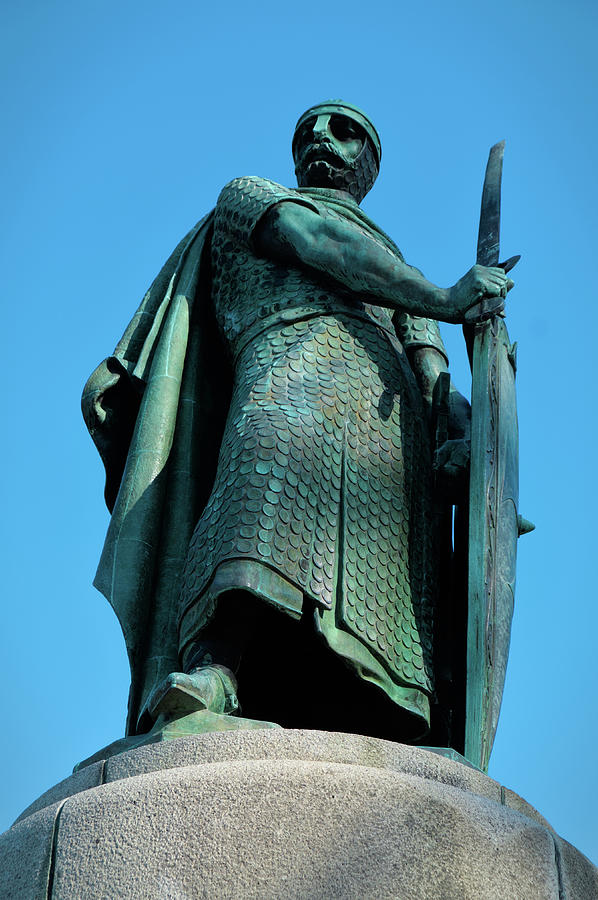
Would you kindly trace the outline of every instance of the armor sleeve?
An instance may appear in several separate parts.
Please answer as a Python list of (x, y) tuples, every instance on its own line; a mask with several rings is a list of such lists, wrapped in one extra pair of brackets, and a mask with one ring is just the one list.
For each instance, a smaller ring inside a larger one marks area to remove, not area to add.
[(233, 180), (224, 187), (218, 199), (215, 215), (215, 226), (238, 242), (250, 246), (253, 232), (261, 217), (273, 206), (282, 201), (291, 201), (307, 207), (319, 214), (319, 209), (312, 201), (293, 190), (256, 176), (245, 176)]
[(413, 316), (398, 309), (394, 314), (393, 319), (398, 337), (406, 351), (427, 347), (432, 347), (442, 355), (448, 364), (448, 357), (440, 333), (437, 320)]

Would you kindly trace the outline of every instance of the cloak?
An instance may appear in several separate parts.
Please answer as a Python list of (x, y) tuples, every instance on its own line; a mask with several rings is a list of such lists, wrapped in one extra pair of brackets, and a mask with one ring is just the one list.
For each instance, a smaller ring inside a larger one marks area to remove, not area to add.
[[(131, 678), (126, 735), (145, 730), (138, 720), (149, 693), (156, 682), (178, 668), (176, 619), (179, 576), (193, 528), (208, 494), (226, 411), (231, 380), (208, 304), (210, 287), (209, 239), (213, 213), (208, 214), (183, 238), (155, 279), (112, 354), (97, 367), (85, 385), (82, 401), (84, 419), (106, 467), (106, 502), (112, 515), (94, 583), (113, 607), (123, 631), (131, 669)], [(210, 434), (210, 441), (198, 439), (200, 434)]]

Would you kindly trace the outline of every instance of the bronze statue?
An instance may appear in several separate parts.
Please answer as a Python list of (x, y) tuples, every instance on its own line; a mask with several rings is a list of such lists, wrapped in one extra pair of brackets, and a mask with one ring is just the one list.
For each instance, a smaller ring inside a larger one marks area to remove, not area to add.
[(458, 500), (469, 440), (469, 403), (444, 379), (444, 432), (440, 447), (435, 448), (434, 388), (448, 364), (436, 321), (473, 325), (500, 314), (512, 283), (501, 265), (475, 265), (451, 289), (438, 288), (405, 261), (398, 247), (358, 207), (377, 177), (381, 155), (380, 137), (365, 114), (350, 104), (332, 100), (309, 109), (298, 121), (292, 145), (299, 188), (289, 189), (259, 177), (238, 177), (224, 187), (214, 210), (184, 238), (158, 275), (113, 354), (92, 373), (83, 396), (84, 417), (107, 468), (106, 498), (112, 517), (95, 583), (115, 608), (124, 632), (132, 669), (128, 732), (132, 736), (187, 718), (189, 731), (279, 725), (353, 731), (410, 741), (451, 742), (439, 679), (450, 682), (435, 620), (446, 621), (443, 506), (438, 496)]

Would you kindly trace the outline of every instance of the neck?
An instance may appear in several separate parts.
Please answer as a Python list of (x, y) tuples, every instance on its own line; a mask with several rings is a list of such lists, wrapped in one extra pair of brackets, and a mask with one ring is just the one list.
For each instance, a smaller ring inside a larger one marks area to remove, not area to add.
[(355, 199), (348, 191), (331, 186), (315, 185), (305, 185), (300, 189), (326, 192), (330, 196), (332, 196), (342, 201), (358, 205)]

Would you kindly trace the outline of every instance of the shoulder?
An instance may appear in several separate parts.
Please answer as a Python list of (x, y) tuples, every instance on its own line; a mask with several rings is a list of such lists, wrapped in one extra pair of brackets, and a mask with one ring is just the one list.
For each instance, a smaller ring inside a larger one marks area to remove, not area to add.
[(256, 176), (244, 176), (232, 180), (223, 188), (216, 206), (215, 227), (218, 233), (225, 233), (239, 240), (251, 243), (251, 237), (256, 227), (264, 215), (271, 209), (279, 204), (286, 205), (285, 201), (291, 201), (292, 205), (309, 206), (313, 208), (315, 204), (305, 200), (298, 191), (285, 187), (267, 179)]
[(290, 198), (298, 193), (292, 189), (285, 187), (270, 180), (259, 176), (242, 176), (233, 179), (226, 184), (222, 190), (217, 201), (218, 205), (234, 202), (250, 202), (273, 196), (286, 197)]

